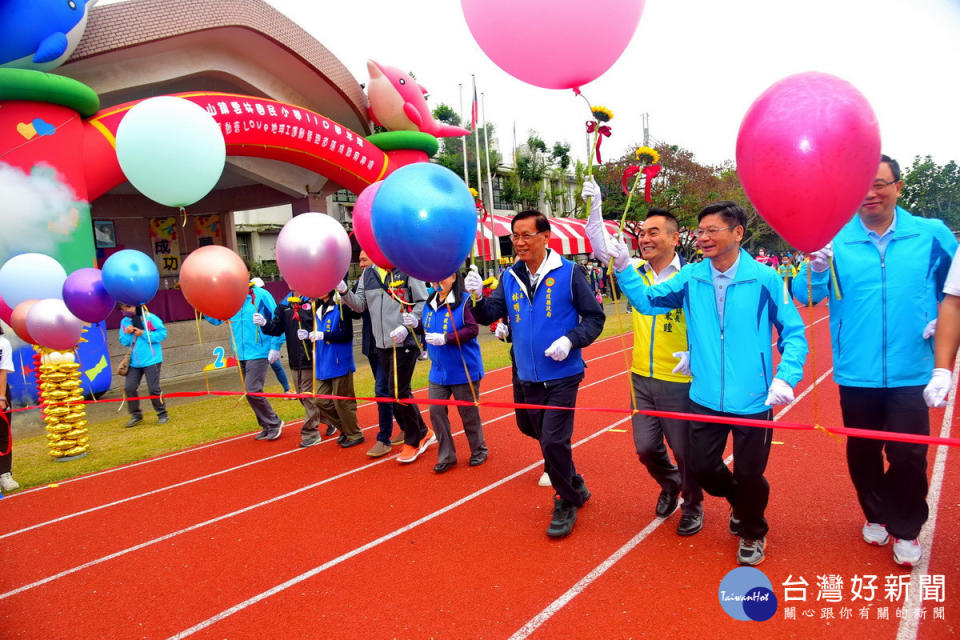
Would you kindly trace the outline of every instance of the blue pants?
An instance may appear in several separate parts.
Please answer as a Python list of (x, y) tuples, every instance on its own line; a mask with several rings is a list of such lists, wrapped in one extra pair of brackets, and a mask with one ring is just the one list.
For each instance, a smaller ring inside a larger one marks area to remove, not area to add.
[(282, 387), (284, 392), (288, 392), (290, 390), (290, 386), (288, 378), (284, 368), (280, 360), (277, 360), (270, 365)]

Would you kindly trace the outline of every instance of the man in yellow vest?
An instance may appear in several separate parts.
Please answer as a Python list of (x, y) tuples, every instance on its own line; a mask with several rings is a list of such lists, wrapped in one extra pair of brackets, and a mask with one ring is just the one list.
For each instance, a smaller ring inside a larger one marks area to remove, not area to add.
[[(675, 309), (665, 315), (643, 315), (634, 309), (631, 313), (634, 332), (633, 360), (631, 370), (635, 409), (683, 412), (688, 410), (690, 382), (689, 358), (685, 319), (682, 309)], [(656, 515), (665, 518), (676, 510), (680, 495), (684, 498), (676, 533), (683, 536), (693, 535), (700, 531), (703, 525), (702, 490), (694, 479), (687, 457), (689, 426), (688, 421), (648, 416), (637, 412), (632, 419), (634, 442), (638, 456), (652, 477), (661, 487), (655, 510)], [(652, 208), (649, 212), (638, 235), (642, 259), (634, 260), (634, 266), (649, 286), (670, 280), (684, 264), (676, 251), (679, 241), (679, 222), (667, 210)], [(591, 209), (586, 228), (595, 255), (605, 266), (609, 261), (606, 252), (606, 235), (600, 210), (601, 194), (598, 186), (591, 178), (586, 181), (582, 193), (583, 199), (591, 198)], [(678, 464), (672, 464), (664, 442), (665, 438)]]

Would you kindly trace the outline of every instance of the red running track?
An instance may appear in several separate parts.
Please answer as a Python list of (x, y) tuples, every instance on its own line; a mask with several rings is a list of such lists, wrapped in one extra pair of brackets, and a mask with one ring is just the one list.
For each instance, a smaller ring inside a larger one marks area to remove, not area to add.
[[(22, 493), (0, 501), (0, 638), (591, 638), (664, 637), (821, 638), (841, 632), (858, 637), (927, 639), (951, 636), (960, 619), (954, 598), (960, 545), (952, 531), (960, 506), (939, 496), (955, 495), (960, 483), (954, 450), (930, 449), (931, 518), (924, 530), (925, 564), (910, 573), (894, 565), (889, 547), (869, 547), (859, 539), (862, 518), (845, 467), (842, 443), (820, 432), (776, 431), (767, 476), (771, 484), (767, 561), (761, 566), (781, 603), (773, 619), (760, 623), (734, 621), (723, 612), (716, 596), (720, 581), (735, 565), (736, 540), (727, 531), (727, 503), (707, 496), (704, 531), (687, 539), (674, 534), (678, 513), (663, 521), (652, 516), (659, 489), (636, 460), (626, 417), (605, 413), (577, 412), (574, 459), (593, 493), (570, 537), (557, 542), (544, 536), (551, 513), (551, 490), (536, 486), (542, 468), (536, 444), (518, 433), (509, 409), (482, 409), (490, 457), (486, 465), (470, 468), (463, 435), (455, 437), (462, 463), (444, 475), (434, 475), (435, 447), (412, 465), (399, 466), (393, 456), (371, 462), (359, 447), (342, 451), (330, 441), (301, 451), (295, 427), (274, 442), (255, 442), (248, 435)], [(808, 334), (816, 347), (816, 372), (809, 359), (796, 404), (778, 413), (786, 421), (814, 423), (829, 425), (840, 425), (838, 398), (830, 376), (829, 331), (821, 308)], [(616, 337), (595, 344), (584, 352), (589, 365), (579, 398), (579, 406), (629, 406), (626, 361), (631, 339)], [(482, 384), (485, 400), (510, 401), (510, 369), (489, 372)], [(884, 581), (908, 576), (916, 583), (911, 598), (884, 599)], [(849, 582), (863, 575), (877, 575), (874, 601), (853, 600)], [(818, 576), (837, 575), (843, 581), (841, 601), (819, 600)], [(783, 602), (787, 577), (807, 580), (806, 601)], [(948, 436), (952, 413), (952, 407), (931, 413), (931, 433)], [(943, 576), (946, 602), (935, 602), (936, 589), (919, 589), (921, 575)], [(361, 407), (360, 418), (371, 443), (377, 413), (373, 405)], [(895, 611), (913, 605), (902, 619)], [(889, 619), (876, 619), (886, 605)], [(918, 624), (913, 611), (926, 611)]]

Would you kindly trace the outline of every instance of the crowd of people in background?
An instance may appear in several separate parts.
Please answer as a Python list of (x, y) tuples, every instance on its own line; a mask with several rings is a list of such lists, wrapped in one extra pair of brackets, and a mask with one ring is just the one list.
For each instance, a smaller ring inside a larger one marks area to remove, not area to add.
[[(437, 443), (436, 474), (449, 472), (459, 462), (447, 405), (430, 405), (427, 424), (413, 399), (411, 384), (417, 362), (429, 362), (429, 399), (467, 401), (456, 408), (467, 439), (469, 467), (483, 465), (489, 454), (477, 404), (485, 371), (478, 338), (485, 325), (510, 347), (515, 402), (549, 408), (515, 410), (517, 429), (537, 442), (545, 465), (538, 484), (555, 490), (548, 536), (566, 537), (591, 494), (573, 459), (571, 443), (577, 415), (573, 410), (585, 367), (582, 353), (604, 330), (604, 297), (627, 298), (635, 342), (631, 370), (634, 409), (690, 413), (705, 419), (667, 419), (632, 413), (633, 441), (638, 459), (661, 489), (653, 512), (662, 519), (681, 509), (676, 534), (689, 537), (704, 528), (703, 493), (726, 499), (731, 509), (726, 527), (738, 538), (737, 563), (756, 566), (766, 558), (768, 483), (765, 477), (773, 430), (744, 425), (741, 420), (772, 421), (774, 407), (793, 403), (808, 348), (797, 305), (829, 300), (834, 372), (845, 426), (928, 436), (928, 407), (942, 406), (952, 383), (952, 362), (960, 342), (960, 278), (956, 239), (940, 220), (916, 217), (896, 205), (902, 184), (897, 162), (883, 155), (876, 178), (858, 211), (832, 243), (808, 256), (792, 251), (774, 253), (761, 246), (753, 257), (742, 246), (748, 218), (736, 203), (720, 200), (702, 208), (695, 231), (697, 252), (689, 262), (679, 253), (680, 224), (669, 211), (651, 208), (637, 235), (639, 254), (604, 230), (599, 186), (588, 178), (581, 195), (592, 203), (586, 228), (594, 253), (574, 263), (550, 247), (550, 219), (534, 210), (520, 212), (511, 220), (516, 262), (499, 268), (497, 281), (484, 280), (474, 267), (432, 284), (375, 264), (361, 251), (359, 278), (314, 299), (292, 290), (278, 303), (259, 281), (251, 281), (247, 298), (231, 321), (246, 398), (260, 428), (253, 439), (271, 441), (280, 438), (284, 424), (262, 392), (268, 367), (273, 367), (285, 392), (292, 391), (280, 359), (283, 346), (304, 413), (298, 446), (307, 448), (337, 434), (337, 445), (349, 449), (367, 441), (358, 424), (354, 382), (354, 320), (361, 320), (361, 350), (373, 374), (376, 397), (397, 400), (378, 402), (378, 435), (365, 455), (375, 459), (400, 450), (396, 462), (410, 465)], [(865, 520), (861, 533), (864, 542), (882, 546), (892, 539), (895, 563), (915, 567), (923, 555), (917, 538), (927, 517), (926, 445), (852, 437), (847, 440), (847, 465)], [(124, 386), (132, 428), (144, 420), (136, 393), (144, 376), (159, 424), (169, 420), (160, 385), (165, 323), (141, 307), (124, 306), (118, 341), (131, 352)], [(0, 431), (0, 489), (12, 491), (9, 402), (10, 343), (0, 334), (0, 410), (7, 424)], [(723, 462), (728, 437), (733, 439), (733, 469)], [(781, 353), (775, 368), (771, 344)]]

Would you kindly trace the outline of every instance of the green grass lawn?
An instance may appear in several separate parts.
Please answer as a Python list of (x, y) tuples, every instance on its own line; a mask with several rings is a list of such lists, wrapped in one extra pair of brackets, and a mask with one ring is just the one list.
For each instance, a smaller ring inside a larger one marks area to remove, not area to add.
[[(183, 403), (170, 410), (171, 422), (166, 425), (156, 425), (154, 413), (146, 407), (144, 423), (129, 430), (123, 426), (129, 418), (126, 412), (118, 413), (116, 418), (92, 422), (88, 425), (91, 444), (86, 456), (66, 462), (56, 462), (47, 455), (47, 440), (43, 435), (17, 439), (14, 443), (13, 475), (23, 488), (38, 486), (148, 458), (228, 437), (251, 432), (259, 428), (247, 402), (236, 397), (207, 397)], [(510, 365), (509, 345), (496, 340), (480, 341), (484, 364), (487, 371)], [(357, 397), (372, 397), (374, 393), (373, 377), (365, 361), (360, 361), (354, 381)], [(288, 421), (303, 418), (303, 410), (300, 402), (272, 399), (272, 405), (282, 419)], [(608, 318), (601, 339), (629, 329), (629, 317), (622, 317), (620, 329), (616, 318)], [(416, 368), (411, 385), (413, 389), (427, 386), (429, 367), (424, 363)], [(264, 390), (275, 393), (282, 392), (278, 384)]]

